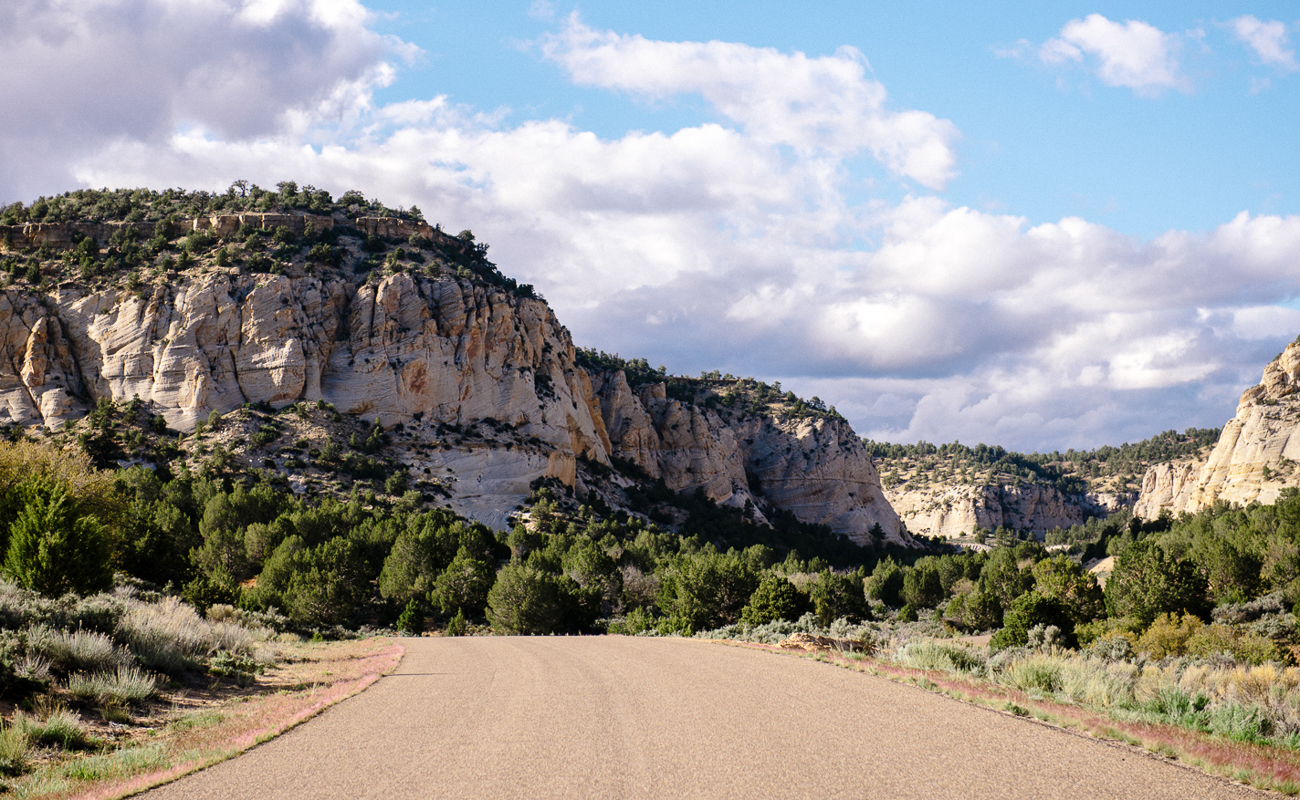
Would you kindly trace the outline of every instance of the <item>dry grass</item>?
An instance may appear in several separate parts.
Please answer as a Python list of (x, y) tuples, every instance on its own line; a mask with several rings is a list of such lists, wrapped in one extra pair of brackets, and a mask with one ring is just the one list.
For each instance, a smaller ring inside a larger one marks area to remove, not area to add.
[(37, 766), (28, 775), (10, 781), (7, 788), (14, 797), (52, 800), (71, 797), (100, 799), (119, 798), (165, 783), (233, 756), (304, 721), (337, 702), (358, 692), (395, 667), (403, 652), (400, 645), (384, 638), (343, 642), (283, 644), (279, 664), (246, 690), (225, 686), (220, 691), (184, 693), (170, 697), (170, 708), (145, 722), (138, 732), (120, 740), (113, 751), (90, 755), (68, 753)]

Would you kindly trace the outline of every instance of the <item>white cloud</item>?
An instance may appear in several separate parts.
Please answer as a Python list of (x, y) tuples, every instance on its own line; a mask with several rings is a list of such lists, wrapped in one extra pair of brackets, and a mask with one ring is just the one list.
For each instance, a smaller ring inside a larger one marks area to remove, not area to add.
[(1297, 63), (1295, 51), (1289, 47), (1288, 30), (1286, 24), (1275, 20), (1264, 22), (1250, 14), (1233, 19), (1228, 23), (1236, 38), (1250, 48), (1263, 64), (1275, 66), (1282, 72), (1293, 72), (1300, 68)]
[(1142, 96), (1155, 96), (1169, 88), (1189, 93), (1192, 87), (1190, 80), (1181, 72), (1178, 60), (1181, 43), (1179, 35), (1166, 33), (1145, 22), (1134, 20), (1118, 23), (1094, 12), (1083, 19), (1072, 20), (1062, 27), (1058, 37), (1048, 40), (1037, 51), (1042, 63), (1053, 66), (1075, 63), (1085, 65), (1108, 86), (1128, 88)]
[[(315, 40), (300, 34), (294, 46), (333, 47), (362, 55), (316, 77), (286, 74), (262, 112), (231, 121), (175, 111), (186, 83), (161, 81), (167, 58), (148, 65), (146, 100), (159, 111), (149, 126), (105, 113), (68, 157), (52, 158), (50, 167), (0, 149), (0, 192), (74, 173), (79, 184), (223, 188), (239, 176), (269, 185), (282, 178), (384, 198), (389, 204), (417, 205), (455, 231), (467, 226), (492, 245), (491, 255), (508, 274), (538, 285), (581, 344), (648, 358), (685, 372), (714, 369), (777, 379), (838, 406), (865, 435), (898, 441), (963, 439), (1015, 447), (1081, 447), (1137, 439), (1172, 426), (1221, 424), (1237, 395), (1295, 332), (1296, 313), (1279, 307), (1300, 294), (1300, 217), (1240, 215), (1208, 232), (1171, 232), (1146, 242), (1076, 217), (1032, 226), (1023, 218), (954, 206), (932, 195), (891, 204), (852, 200), (848, 161), (861, 149), (915, 178), (951, 168), (950, 124), (923, 113), (885, 111), (883, 90), (853, 53), (819, 59), (724, 43), (685, 44), (592, 32), (572, 22), (544, 46), (548, 54), (581, 82), (655, 98), (697, 91), (734, 124), (707, 122), (670, 132), (631, 132), (605, 139), (561, 120), (509, 123), (436, 98), (375, 106), (371, 92), (394, 50), (359, 24), (339, 29), (320, 23)], [(231, 38), (225, 63), (253, 64), (245, 80), (278, 81), (262, 42)], [(927, 172), (890, 158), (888, 141), (910, 154), (926, 141), (947, 156), (917, 156), (949, 167)], [(276, 14), (299, 13), (299, 24), (321, 8), (357, 11), (358, 5), (318, 1), (275, 5)], [(102, 48), (122, 40), (123, 21), (97, 29), (83, 25), (83, 45)], [(218, 9), (223, 15), (234, 7), (216, 0), (167, 7)], [(42, 85), (38, 69), (12, 74), (14, 81)], [(0, 122), (0, 135), (13, 137), (14, 122)]]
[(842, 47), (832, 56), (813, 58), (801, 53), (786, 54), (773, 49), (726, 42), (668, 42), (588, 28), (573, 14), (562, 32), (542, 40), (542, 53), (565, 68), (578, 84), (628, 91), (657, 99), (683, 93), (700, 94), (726, 117), (743, 125), (747, 134), (763, 142), (786, 144), (805, 152), (826, 152), (845, 157), (864, 148), (894, 172), (932, 188), (941, 188), (956, 172), (956, 159), (950, 145), (959, 133), (951, 122), (921, 111), (890, 111), (885, 108), (886, 90), (879, 82), (866, 78), (867, 60), (854, 48)]
[[(245, 139), (282, 132), (305, 121), (341, 120), (360, 111), (369, 103), (369, 89), (392, 78), (386, 55), (410, 56), (412, 48), (383, 38), (366, 27), (370, 12), (354, 0), (8, 0), (0, 6), (0, 85), (0, 151), (23, 156), (0, 160), (0, 184), (10, 199), (71, 184), (71, 177), (57, 166), (99, 148), (107, 140), (163, 143), (181, 126), (194, 126), (220, 138)], [(52, 164), (48, 172), (32, 172), (32, 164)]]

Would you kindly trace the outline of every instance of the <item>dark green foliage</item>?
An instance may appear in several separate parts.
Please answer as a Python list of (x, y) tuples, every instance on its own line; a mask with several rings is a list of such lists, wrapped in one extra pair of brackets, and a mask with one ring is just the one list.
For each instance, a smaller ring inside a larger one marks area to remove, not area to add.
[(813, 611), (821, 625), (827, 626), (835, 620), (845, 618), (854, 623), (871, 618), (871, 614), (866, 602), (863, 582), (860, 576), (856, 574), (845, 575), (835, 573), (828, 569), (821, 572), (808, 588)]
[(680, 555), (663, 576), (658, 603), (659, 607), (683, 631), (695, 631), (715, 628), (736, 622), (759, 584), (759, 574), (761, 567), (743, 553), (732, 550), (720, 554), (709, 544), (696, 553)]
[(938, 566), (934, 561), (919, 562), (905, 573), (901, 595), (905, 603), (915, 608), (934, 608), (944, 599), (945, 593)]
[(488, 595), (496, 577), (492, 564), (471, 552), (469, 548), (462, 545), (454, 558), (436, 579), (429, 594), (430, 602), (441, 609), (444, 614), (450, 613), (453, 608), (463, 614), (464, 609), (468, 609), (476, 616), (483, 614), (487, 605)]
[(895, 608), (903, 606), (902, 593), (905, 577), (901, 567), (892, 558), (888, 557), (877, 564), (866, 586), (866, 595), (872, 599), (881, 601), (887, 606)]
[(1207, 597), (1208, 582), (1192, 560), (1173, 557), (1154, 541), (1148, 539), (1134, 544), (1118, 557), (1105, 589), (1105, 600), (1108, 612), (1113, 617), (1132, 617), (1147, 626), (1161, 613), (1190, 613), (1207, 620), (1212, 606)]
[(1038, 625), (1052, 625), (1060, 629), (1065, 636), (1068, 645), (1073, 646), (1073, 624), (1069, 612), (1059, 601), (1036, 592), (1029, 592), (1016, 599), (1005, 612), (1003, 623), (1003, 628), (995, 634), (989, 645), (994, 649), (1001, 649), (1011, 646), (1022, 646), (1028, 643), (1028, 634), (1030, 629)]
[(39, 478), (27, 480), (14, 490), (23, 501), (17, 515), (9, 527), (8, 543), (4, 565), (4, 572), (18, 584), (52, 598), (69, 592), (88, 593), (108, 588), (112, 580), (110, 539), (96, 517), (79, 514), (74, 501), (63, 487)]
[(741, 621), (748, 625), (759, 626), (778, 620), (795, 621), (804, 613), (808, 603), (807, 599), (787, 578), (770, 573), (765, 575), (742, 612)]
[(398, 619), (396, 627), (400, 633), (417, 636), (423, 633), (425, 625), (425, 618), (420, 602), (413, 598), (409, 601)]
[(488, 596), (487, 616), (493, 627), (502, 633), (516, 635), (542, 634), (555, 632), (563, 623), (560, 590), (555, 576), (530, 564), (512, 561), (500, 571)]

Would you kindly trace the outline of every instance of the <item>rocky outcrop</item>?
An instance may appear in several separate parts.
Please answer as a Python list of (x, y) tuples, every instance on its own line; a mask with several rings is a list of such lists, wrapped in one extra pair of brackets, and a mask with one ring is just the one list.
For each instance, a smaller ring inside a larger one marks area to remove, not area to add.
[(663, 383), (648, 384), (633, 392), (621, 370), (599, 378), (595, 388), (614, 456), (632, 461), (653, 478), (662, 479), (669, 488), (681, 492), (701, 491), (718, 503), (757, 511), (767, 504), (792, 512), (800, 521), (825, 525), (859, 543), (871, 544), (875, 526), (882, 537), (900, 544), (909, 541), (896, 514), (884, 496), (877, 473), (860, 440), (843, 419), (825, 416), (726, 414), (669, 398)]
[(977, 485), (973, 484), (952, 484), (923, 489), (896, 487), (885, 490), (886, 497), (912, 533), (955, 539), (968, 535), (977, 528), (994, 529), (1000, 526), (1040, 534), (1047, 530), (1081, 524), (1088, 516), (1105, 516), (1132, 502), (1132, 498), (1111, 494), (1065, 495), (1053, 486), (1029, 482), (1014, 484)]
[(1191, 513), (1207, 508), (1220, 501), (1241, 505), (1252, 502), (1273, 503), (1284, 488), (1300, 486), (1300, 393), (1300, 343), (1299, 339), (1265, 367), (1261, 383), (1242, 393), (1235, 417), (1225, 425), (1216, 445), (1204, 461), (1158, 465), (1150, 468), (1144, 477), (1142, 495), (1134, 512), (1145, 518), (1155, 518), (1163, 508), (1175, 514), (1184, 512)]
[[(760, 520), (764, 508), (782, 509), (866, 544), (875, 526), (891, 541), (908, 542), (859, 438), (840, 417), (727, 413), (670, 399), (661, 383), (632, 389), (621, 371), (591, 375), (577, 364), (571, 337), (544, 302), (455, 276), (400, 273), (357, 285), (341, 277), (259, 274), (207, 267), (173, 275), (149, 289), (88, 291), (70, 282), (45, 295), (13, 289), (0, 291), (0, 423), (54, 427), (85, 414), (101, 397), (125, 402), (137, 397), (175, 429), (190, 430), (213, 411), (224, 413), (250, 401), (280, 407), (300, 401), (330, 403), (339, 411), (390, 426), (400, 423), (427, 447), (410, 447), (401, 458), (415, 473), (449, 475), (453, 508), (500, 527), (540, 477), (581, 488), (580, 461), (610, 466), (612, 456), (629, 460), (679, 492), (701, 491), (718, 502), (749, 509)], [(442, 427), (480, 425), (502, 435), (451, 445), (443, 441)], [(378, 226), (378, 235), (399, 236), (407, 229)], [(208, 218), (210, 229), (225, 230), (233, 223)], [(258, 224), (276, 223), (268, 214)]]

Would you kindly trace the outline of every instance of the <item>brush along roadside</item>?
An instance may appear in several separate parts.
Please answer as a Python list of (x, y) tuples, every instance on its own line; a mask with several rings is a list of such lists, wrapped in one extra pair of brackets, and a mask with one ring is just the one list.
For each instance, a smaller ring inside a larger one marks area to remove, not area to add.
[(1277, 729), (1290, 724), (1291, 712), (1300, 705), (1300, 670), (1269, 665), (1254, 667), (1189, 659), (1111, 661), (1069, 651), (1020, 648), (995, 654), (952, 640), (916, 640), (884, 647), (858, 637), (849, 639), (796, 634), (778, 644), (727, 640), (722, 643), (801, 656), (948, 695), (954, 698), (1097, 737), (1126, 743), (1242, 783), (1294, 796), (1300, 794), (1300, 733)]
[[(29, 771), (5, 784), (11, 797), (48, 799), (74, 797), (101, 800), (124, 797), (173, 780), (229, 758), (278, 735), (340, 701), (354, 695), (394, 668), (404, 652), (400, 644), (381, 638), (335, 642), (306, 642), (281, 645), (278, 664), (250, 684), (232, 687), (226, 684), (204, 691), (191, 688), (176, 694), (163, 693), (155, 713), (115, 727), (116, 739), (84, 750), (52, 749), (33, 759)], [(30, 742), (43, 727), (18, 721), (0, 733), (0, 740), (9, 732), (26, 732)]]

